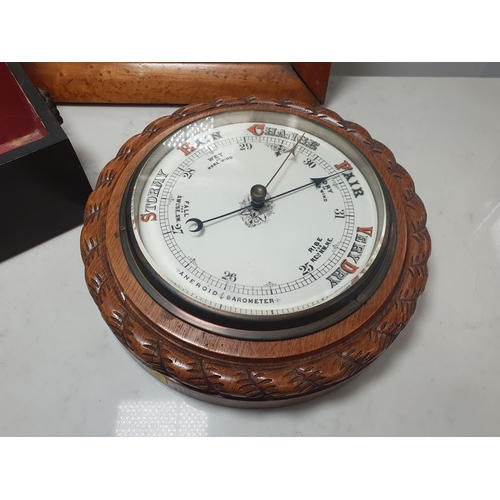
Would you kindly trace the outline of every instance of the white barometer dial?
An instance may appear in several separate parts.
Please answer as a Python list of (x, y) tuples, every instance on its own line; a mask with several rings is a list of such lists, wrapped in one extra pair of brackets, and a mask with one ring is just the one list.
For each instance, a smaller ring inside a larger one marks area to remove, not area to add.
[(131, 249), (142, 281), (151, 287), (153, 295), (164, 305), (196, 320), (212, 322), (219, 333), (234, 336), (258, 336), (294, 336), (302, 333), (317, 322), (327, 322), (365, 300), (368, 295), (359, 285), (346, 303), (346, 293), (362, 280), (386, 249), (390, 210), (381, 183), (365, 157), (346, 140), (320, 125), (301, 118), (267, 111), (224, 112), (191, 123), (168, 137), (149, 154), (129, 186), (124, 217)]

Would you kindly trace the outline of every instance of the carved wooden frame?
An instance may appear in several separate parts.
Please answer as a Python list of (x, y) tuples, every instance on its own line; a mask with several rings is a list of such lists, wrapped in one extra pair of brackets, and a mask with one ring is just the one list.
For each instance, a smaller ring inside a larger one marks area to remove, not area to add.
[[(426, 211), (409, 174), (397, 163), (389, 148), (372, 138), (365, 129), (324, 108), (312, 107), (288, 100), (249, 97), (222, 99), (204, 104), (185, 106), (169, 116), (158, 119), (145, 128), (143, 132), (129, 139), (102, 171), (94, 191), (88, 200), (81, 238), (81, 251), (88, 288), (104, 319), (119, 340), (133, 356), (165, 383), (198, 398), (230, 406), (261, 407), (291, 404), (313, 398), (332, 390), (364, 369), (389, 347), (413, 315), (419, 295), (423, 292), (427, 279), (427, 263), (431, 248), (430, 237), (426, 228)], [(128, 267), (121, 245), (119, 215), (123, 194), (130, 178), (141, 161), (155, 145), (179, 127), (211, 113), (245, 108), (249, 106), (295, 113), (326, 125), (350, 141), (367, 156), (382, 178), (394, 203), (397, 228), (396, 252), (386, 276), (381, 285), (365, 304), (348, 317), (326, 329), (303, 337), (273, 341), (254, 341), (222, 337), (185, 323), (162, 308), (143, 290)]]

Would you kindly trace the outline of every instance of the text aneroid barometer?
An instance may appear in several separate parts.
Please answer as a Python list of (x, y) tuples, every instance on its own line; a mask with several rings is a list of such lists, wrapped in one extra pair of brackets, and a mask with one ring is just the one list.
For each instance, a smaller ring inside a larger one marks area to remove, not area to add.
[(188, 106), (149, 125), (143, 133), (130, 139), (103, 171), (88, 203), (81, 244), (88, 286), (109, 327), (133, 355), (165, 383), (201, 399), (236, 406), (266, 406), (290, 404), (318, 396), (352, 377), (386, 349), (406, 324), (426, 283), (430, 241), (425, 225), (425, 209), (415, 193), (412, 180), (386, 147), (372, 139), (364, 129), (323, 108), (309, 108), (296, 102), (249, 98), (223, 99), (206, 104)]

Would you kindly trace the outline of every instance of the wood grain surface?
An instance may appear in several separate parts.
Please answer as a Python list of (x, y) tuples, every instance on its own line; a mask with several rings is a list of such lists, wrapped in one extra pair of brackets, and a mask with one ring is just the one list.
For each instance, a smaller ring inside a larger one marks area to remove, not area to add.
[(49, 92), (54, 100), (59, 103), (152, 104), (185, 104), (210, 100), (223, 95), (242, 97), (253, 94), (267, 95), (274, 98), (292, 98), (314, 105), (324, 102), (327, 89), (330, 67), (330, 63), (172, 63), (150, 62), (110, 63), (40, 62), (24, 62), (23, 67), (36, 86)]

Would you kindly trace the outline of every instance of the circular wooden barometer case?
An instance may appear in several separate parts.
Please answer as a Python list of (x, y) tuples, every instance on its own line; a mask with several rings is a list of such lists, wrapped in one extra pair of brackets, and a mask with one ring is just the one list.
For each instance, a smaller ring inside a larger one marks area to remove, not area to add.
[(252, 407), (280, 406), (305, 401), (327, 393), (360, 372), (388, 348), (408, 322), (426, 285), (430, 240), (426, 227), (426, 212), (408, 173), (398, 164), (390, 150), (372, 138), (365, 129), (322, 107), (313, 108), (295, 101), (252, 97), (220, 99), (209, 103), (190, 105), (151, 123), (144, 131), (128, 140), (103, 170), (87, 204), (80, 244), (88, 288), (106, 323), (127, 350), (162, 382), (199, 399), (231, 406)]

